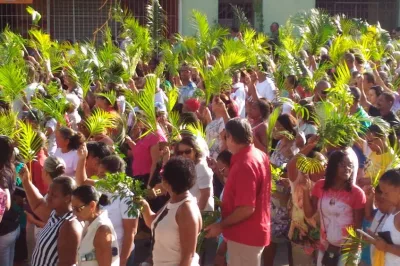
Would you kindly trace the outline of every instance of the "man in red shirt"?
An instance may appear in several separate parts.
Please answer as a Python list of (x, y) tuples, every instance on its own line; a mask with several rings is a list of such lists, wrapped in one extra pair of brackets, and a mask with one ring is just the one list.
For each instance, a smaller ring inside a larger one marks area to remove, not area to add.
[(270, 204), (271, 182), (270, 163), (266, 154), (254, 147), (251, 127), (247, 120), (236, 118), (229, 121), (225, 126), (226, 132), (226, 143), (228, 148), (232, 153), (231, 165), (227, 182), (225, 186), (222, 204), (222, 221), (214, 224), (204, 229), (208, 232), (207, 237), (216, 237), (222, 232), (224, 238), (227, 242), (228, 248), (229, 266), (239, 266), (249, 265), (256, 266), (260, 265), (262, 252), (265, 246), (270, 245)]

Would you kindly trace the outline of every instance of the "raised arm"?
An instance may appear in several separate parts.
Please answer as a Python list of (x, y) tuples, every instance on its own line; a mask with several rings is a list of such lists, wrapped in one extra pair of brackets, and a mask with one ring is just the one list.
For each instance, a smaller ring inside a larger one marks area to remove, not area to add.
[(358, 79), (357, 84), (357, 85), (361, 92), (361, 96), (360, 103), (364, 110), (368, 112), (369, 108), (373, 105), (367, 100), (367, 97), (366, 97), (363, 85), (363, 82), (364, 78), (362, 74)]
[(88, 151), (85, 143), (83, 143), (79, 148), (77, 151), (78, 161), (75, 176), (75, 180), (78, 186), (85, 185), (92, 185), (92, 187), (95, 183), (95, 181), (87, 177), (85, 165), (86, 165), (86, 159), (88, 155)]
[(26, 165), (25, 164), (22, 170), (21, 168), (20, 176), (22, 180), (22, 182), (26, 195), (28, 202), (33, 212), (43, 221), (47, 221), (49, 218), (52, 210), (48, 207), (46, 202), (44, 198), (39, 191), (33, 184), (32, 181), (32, 177), (30, 172)]

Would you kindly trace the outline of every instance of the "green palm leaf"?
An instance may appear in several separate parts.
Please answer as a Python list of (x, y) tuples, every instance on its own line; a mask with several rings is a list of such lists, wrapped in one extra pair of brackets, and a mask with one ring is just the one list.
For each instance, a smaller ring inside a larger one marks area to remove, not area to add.
[(196, 123), (198, 124), (189, 124), (185, 125), (184, 131), (185, 131), (196, 137), (203, 138), (205, 141), (206, 137), (206, 133), (204, 128), (202, 124), (200, 123)]
[(273, 130), (275, 126), (276, 122), (278, 118), (281, 113), (281, 107), (276, 107), (278, 108), (275, 108), (269, 117), (268, 122), (268, 127), (266, 132), (268, 141), (268, 151), (271, 151), (272, 149), (273, 134)]
[(108, 129), (113, 129), (117, 127), (117, 117), (114, 113), (110, 113), (98, 108), (92, 112), (92, 113), (85, 121), (85, 125), (88, 130), (89, 136), (88, 138), (90, 138), (100, 134), (104, 134), (106, 133)]
[(167, 71), (168, 71), (170, 75), (175, 76), (176, 76), (180, 73), (178, 73), (179, 63), (179, 53), (172, 51), (172, 48), (170, 44), (169, 43), (165, 43), (161, 45), (162, 51), (162, 55), (164, 60), (166, 64)]
[(179, 95), (179, 92), (177, 88), (175, 87), (168, 87), (170, 88), (166, 88), (165, 92), (168, 99), (166, 105), (168, 115), (169, 114), (171, 113), (174, 108), (176, 103), (177, 103)]
[(42, 147), (43, 140), (41, 138), (37, 133), (32, 127), (31, 124), (22, 122), (23, 121), (18, 121), (18, 125), (19, 129), (16, 138), (16, 143), (18, 143), (19, 154), (25, 164), (32, 162), (35, 159), (38, 152)]
[(23, 92), (27, 85), (27, 79), (26, 72), (24, 66), (16, 63), (11, 62), (6, 65), (0, 66), (0, 78), (1, 96), (3, 99), (10, 103), (16, 99), (20, 98), (22, 96)]
[(31, 101), (31, 105), (38, 110), (42, 111), (46, 116), (53, 118), (59, 123), (62, 125), (66, 125), (65, 115), (70, 106), (68, 102), (65, 98), (61, 97), (63, 98), (58, 98), (46, 99), (36, 98)]
[(324, 166), (322, 165), (321, 161), (315, 158), (310, 158), (300, 154), (296, 162), (296, 168), (301, 172), (307, 174), (311, 174), (318, 173), (324, 170)]
[(31, 7), (29, 5), (26, 9), (26, 10), (32, 17), (32, 19), (33, 25), (37, 26), (39, 21), (40, 21), (41, 17), (41, 16), (42, 15)]
[(237, 28), (241, 31), (243, 31), (247, 29), (252, 27), (252, 26), (245, 14), (244, 10), (240, 7), (236, 5), (230, 4), (233, 12), (234, 17), (233, 22), (233, 26)]
[(333, 65), (337, 65), (342, 61), (344, 54), (354, 47), (354, 43), (352, 39), (346, 36), (337, 36), (332, 42), (332, 44), (329, 50), (329, 54), (331, 58)]
[(101, 96), (105, 98), (109, 101), (112, 106), (115, 106), (115, 104), (117, 100), (117, 96), (115, 91), (113, 90), (111, 90), (111, 91), (99, 93), (96, 93), (97, 96)]
[(166, 24), (167, 22), (167, 17), (165, 12), (160, 4), (158, 0), (150, 0), (148, 5), (147, 6), (147, 11), (146, 16), (147, 26), (151, 34), (151, 37), (154, 43), (154, 47), (157, 53), (159, 52), (160, 44), (161, 41), (165, 35), (167, 30)]
[(144, 114), (144, 119), (141, 120), (149, 129), (147, 133), (154, 132), (157, 128), (157, 121), (155, 109), (155, 100), (154, 96), (156, 88), (157, 82), (157, 78), (154, 74), (150, 74), (145, 77), (145, 85), (143, 89), (136, 95), (134, 101), (136, 106), (142, 110)]
[(13, 112), (0, 112), (0, 135), (4, 135), (10, 137), (8, 138), (14, 139), (15, 137), (18, 132), (17, 124), (18, 118), (18, 114)]

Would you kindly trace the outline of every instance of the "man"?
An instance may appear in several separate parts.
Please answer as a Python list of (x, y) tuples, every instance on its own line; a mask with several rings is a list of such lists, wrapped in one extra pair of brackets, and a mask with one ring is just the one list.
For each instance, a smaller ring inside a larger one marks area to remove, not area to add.
[(237, 104), (238, 106), (238, 113), (241, 118), (245, 118), (245, 107), (246, 95), (245, 86), (240, 80), (240, 72), (235, 72), (233, 76), (233, 79), (232, 92), (230, 96)]
[(180, 104), (184, 104), (184, 102), (188, 99), (192, 97), (196, 89), (196, 85), (192, 80), (192, 72), (190, 67), (188, 64), (184, 63), (181, 67), (179, 72), (181, 83), (182, 83), (179, 89), (179, 96), (178, 103)]
[(356, 71), (358, 71), (356, 65), (356, 60), (354, 54), (350, 53), (346, 53), (344, 56), (345, 63), (347, 64), (348, 68), (350, 71), (350, 73), (352, 73)]
[(274, 83), (272, 79), (268, 77), (268, 75), (266, 71), (265, 73), (265, 68), (264, 66), (264, 71), (260, 70), (257, 72), (258, 80), (257, 84), (256, 85), (256, 89), (258, 96), (258, 98), (264, 98), (272, 102), (275, 100), (277, 91)]
[(270, 42), (274, 44), (275, 45), (279, 44), (279, 24), (277, 22), (273, 22), (270, 26), (270, 33), (271, 31), (270, 38)]
[(359, 89), (365, 90), (363, 91), (367, 94), (370, 89), (374, 86), (376, 85), (376, 80), (374, 74), (369, 72), (365, 72), (363, 75), (363, 77), (362, 88)]
[(207, 233), (207, 237), (216, 237), (222, 232), (224, 237), (227, 241), (230, 266), (242, 266), (246, 265), (259, 266), (261, 262), (261, 255), (264, 248), (270, 244), (270, 208), (271, 182), (270, 163), (266, 154), (254, 147), (251, 126), (245, 119), (236, 118), (230, 120), (226, 125), (226, 142), (228, 149), (233, 153), (228, 179), (225, 186), (224, 195), (222, 203), (222, 218), (221, 222), (213, 224), (206, 228)]
[(310, 97), (306, 98), (306, 100), (310, 103), (315, 103), (313, 104), (326, 100), (328, 92), (328, 91), (326, 90), (331, 88), (331, 84), (328, 81), (322, 80), (318, 82), (314, 89), (314, 95)]

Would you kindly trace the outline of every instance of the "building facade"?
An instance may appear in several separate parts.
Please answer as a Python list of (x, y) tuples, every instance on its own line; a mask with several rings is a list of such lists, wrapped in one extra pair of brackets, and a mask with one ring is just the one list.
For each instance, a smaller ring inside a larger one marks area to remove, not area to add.
[[(391, 29), (400, 25), (399, 12), (399, 0), (262, 0), (159, 0), (168, 17), (168, 34), (179, 33), (186, 35), (191, 35), (195, 32), (192, 25), (191, 14), (192, 10), (196, 9), (206, 14), (211, 24), (219, 23), (229, 27), (233, 24), (233, 15), (231, 4), (241, 7), (249, 20), (257, 30), (268, 33), (271, 22), (284, 23), (292, 15), (301, 10), (306, 10), (316, 7), (325, 9), (332, 14), (343, 13), (351, 17), (359, 17), (365, 19), (371, 23), (381, 22), (382, 28)], [(8, 25), (14, 30), (26, 36), (28, 30), (31, 26), (31, 17), (26, 11), (26, 7), (30, 5), (43, 15), (39, 25), (56, 39), (61, 40), (85, 40), (93, 38), (93, 33), (108, 20), (114, 34), (118, 34), (118, 25), (109, 18), (109, 8), (117, 2), (124, 8), (129, 9), (143, 24), (148, 0), (19, 0), (0, 0), (0, 28), (2, 29)], [(28, 4), (19, 4), (15, 2), (33, 2)], [(5, 2), (9, 4), (1, 4)]]

